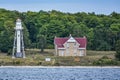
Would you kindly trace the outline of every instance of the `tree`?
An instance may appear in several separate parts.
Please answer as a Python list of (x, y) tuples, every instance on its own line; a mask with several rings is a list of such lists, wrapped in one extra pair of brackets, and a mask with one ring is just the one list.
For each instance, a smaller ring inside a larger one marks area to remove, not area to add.
[(25, 48), (29, 48), (31, 42), (29, 38), (29, 34), (28, 30), (24, 24), (24, 22), (22, 25), (24, 29), (23, 30), (23, 36), (25, 47)]
[(110, 28), (111, 30), (112, 36), (111, 34), (112, 38), (111, 36), (112, 42), (112, 44), (111, 44), (115, 50), (115, 45), (116, 41), (120, 39), (120, 24), (119, 23), (115, 24), (116, 23), (112, 24), (111, 24)]
[(42, 35), (38, 35), (37, 37), (38, 41), (38, 49), (40, 46), (41, 52), (44, 52), (44, 50), (46, 43), (46, 36)]
[(87, 34), (86, 32), (87, 36), (87, 49), (91, 50), (91, 48), (92, 50), (94, 45), (92, 44), (94, 43), (93, 41), (94, 35), (93, 28), (90, 28), (88, 32)]
[(47, 29), (45, 25), (41, 27), (39, 31), (39, 34), (37, 34), (37, 48), (40, 48), (42, 53), (43, 51), (44, 53), (45, 46), (46, 48), (47, 38), (46, 40), (47, 33)]
[(73, 28), (73, 36), (80, 37), (86, 36), (88, 32), (89, 29), (88, 28), (85, 24), (81, 23), (79, 24), (75, 24)]
[(49, 46), (53, 45), (53, 41), (55, 36), (59, 36), (59, 37), (63, 36), (64, 30), (65, 32), (65, 26), (60, 22), (62, 21), (55, 20), (51, 20), (49, 24), (45, 25), (46, 29), (47, 27), (47, 34), (46, 32), (47, 36), (47, 43), (51, 45)]
[(13, 43), (12, 45), (13, 41), (13, 35), (10, 34), (12, 34), (11, 31), (5, 30), (1, 32), (3, 33), (0, 34), (0, 50), (3, 52), (8, 52), (11, 48), (12, 50), (13, 45), (12, 47)]
[(116, 45), (116, 53), (115, 57), (119, 60), (120, 60), (120, 40), (117, 40)]
[(107, 32), (107, 28), (103, 26), (99, 26), (95, 28), (94, 29), (93, 45), (93, 50), (105, 50), (106, 51), (111, 49), (111, 44), (110, 46), (109, 41), (106, 40), (108, 39)]

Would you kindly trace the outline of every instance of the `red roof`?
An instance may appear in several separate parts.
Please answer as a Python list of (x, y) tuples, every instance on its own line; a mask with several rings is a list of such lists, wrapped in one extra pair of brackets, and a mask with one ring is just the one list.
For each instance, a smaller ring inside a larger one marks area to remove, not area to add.
[[(56, 44), (58, 48), (64, 48), (63, 44), (70, 38), (55, 38), (54, 40), (54, 44)], [(79, 48), (86, 48), (87, 40), (86, 38), (73, 38), (80, 44)]]

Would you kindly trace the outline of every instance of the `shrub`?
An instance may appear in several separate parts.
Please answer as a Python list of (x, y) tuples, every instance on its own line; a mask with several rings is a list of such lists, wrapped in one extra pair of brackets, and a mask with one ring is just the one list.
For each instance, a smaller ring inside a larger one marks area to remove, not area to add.
[(21, 63), (21, 61), (17, 60), (13, 60), (13, 64), (16, 65), (22, 64)]
[(47, 49), (54, 49), (54, 45), (48, 44)]
[(109, 59), (109, 57), (104, 55), (102, 58), (103, 59)]
[(0, 66), (4, 64), (4, 61), (0, 61)]
[(12, 53), (12, 49), (9, 49), (7, 53), (7, 55), (11, 55)]
[(42, 61), (40, 61), (36, 64), (39, 65), (43, 64), (42, 63)]
[(54, 66), (60, 66), (60, 62), (56, 62), (55, 61)]
[(102, 65), (100, 66), (105, 65), (117, 65), (119, 63), (116, 61), (111, 59), (106, 56), (103, 56), (102, 58), (98, 60), (93, 62), (94, 65)]

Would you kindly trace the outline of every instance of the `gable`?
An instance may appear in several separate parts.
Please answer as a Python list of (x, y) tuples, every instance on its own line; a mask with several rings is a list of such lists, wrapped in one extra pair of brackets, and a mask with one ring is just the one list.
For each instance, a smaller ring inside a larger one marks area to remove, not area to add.
[(71, 37), (66, 41), (69, 42), (76, 42), (76, 40), (72, 37)]

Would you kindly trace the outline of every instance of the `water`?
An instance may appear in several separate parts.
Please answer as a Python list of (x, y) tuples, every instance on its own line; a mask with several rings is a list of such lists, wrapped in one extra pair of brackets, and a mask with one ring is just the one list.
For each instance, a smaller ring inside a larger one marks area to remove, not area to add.
[(120, 80), (120, 68), (14, 68), (16, 67), (11, 68), (7, 67), (9, 68), (0, 68), (0, 80)]

